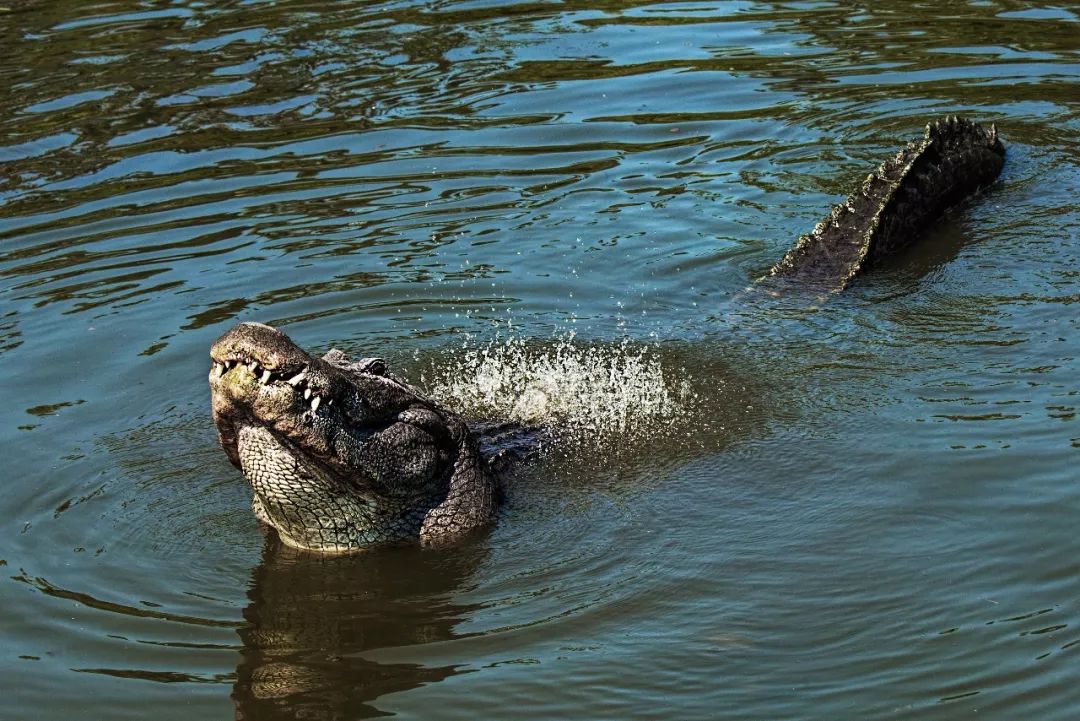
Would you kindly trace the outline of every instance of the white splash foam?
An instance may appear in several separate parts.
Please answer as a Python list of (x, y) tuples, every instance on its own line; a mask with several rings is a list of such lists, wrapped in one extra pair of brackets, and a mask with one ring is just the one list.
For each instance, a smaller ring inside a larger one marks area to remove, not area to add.
[(443, 365), (434, 363), (421, 379), (431, 397), (466, 416), (556, 427), (560, 436), (604, 443), (631, 439), (644, 431), (670, 428), (677, 419), (685, 417), (697, 398), (685, 368), (666, 368), (656, 347), (624, 342), (610, 345), (582, 345), (571, 337), (541, 346), (515, 338), (494, 340), (481, 347), (466, 347)]

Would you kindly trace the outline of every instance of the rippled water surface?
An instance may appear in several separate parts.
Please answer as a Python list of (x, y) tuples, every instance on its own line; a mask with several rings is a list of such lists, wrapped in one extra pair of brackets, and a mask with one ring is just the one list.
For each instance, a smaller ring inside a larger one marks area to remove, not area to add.
[[(0, 19), (0, 367), (3, 371), (0, 618), (3, 718), (401, 718), (1073, 719), (1080, 696), (1080, 489), (1074, 464), (1079, 458), (1080, 151), (1080, 25), (1075, 8), (1010, 0), (909, 4), (563, 2), (2, 2)], [(492, 530), (451, 549), (392, 548), (339, 559), (295, 555), (265, 536), (250, 512), (247, 486), (216, 445), (206, 386), (209, 343), (240, 318), (275, 323), (305, 346), (380, 356), (453, 406), (553, 419), (573, 432), (547, 457), (509, 479), (508, 502)], [(875, 165), (947, 111), (998, 124), (1010, 154), (999, 182), (952, 212), (916, 249), (838, 296), (763, 298), (744, 289)]]

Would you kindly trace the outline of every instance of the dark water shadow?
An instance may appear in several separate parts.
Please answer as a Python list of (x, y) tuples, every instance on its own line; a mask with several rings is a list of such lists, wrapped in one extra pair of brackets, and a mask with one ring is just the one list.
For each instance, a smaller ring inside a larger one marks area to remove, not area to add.
[(238, 719), (354, 719), (389, 715), (372, 704), (378, 697), (441, 681), (465, 670), (456, 666), (429, 667), (405, 663), (379, 663), (366, 659), (363, 653), (377, 649), (432, 643), (459, 637), (454, 627), (476, 609), (476, 605), (454, 602), (455, 593), (463, 589), (488, 554), (481, 544), (470, 543), (445, 551), (405, 547), (382, 548), (378, 552), (344, 556), (319, 556), (300, 552), (282, 545), (272, 533), (267, 534), (261, 563), (253, 571), (248, 605), (242, 613), (246, 623), (238, 632), (243, 645), (232, 694)]

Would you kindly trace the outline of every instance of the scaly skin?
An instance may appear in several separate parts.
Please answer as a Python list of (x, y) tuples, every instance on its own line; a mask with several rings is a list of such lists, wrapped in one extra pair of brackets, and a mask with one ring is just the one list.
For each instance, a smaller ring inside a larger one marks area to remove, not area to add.
[(217, 340), (211, 348), (212, 367), (210, 377), (212, 412), (222, 446), (231, 462), (242, 470), (254, 490), (253, 509), (260, 519), (275, 528), (283, 541), (293, 547), (324, 552), (348, 552), (379, 542), (416, 539), (429, 544), (453, 540), (491, 521), (497, 496), (492, 476), (475, 440), (460, 417), (421, 397), (413, 388), (386, 372), (385, 363), (376, 358), (352, 362), (336, 349), (321, 358), (311, 357), (278, 330), (258, 323), (241, 323)]
[[(380, 542), (415, 539), (428, 544), (451, 541), (490, 522), (498, 499), (488, 458), (497, 465), (543, 432), (497, 425), (477, 428), (489, 438), (483, 452), (465, 422), (390, 374), (380, 359), (351, 360), (335, 349), (318, 359), (307, 354), (280, 331), (258, 323), (241, 323), (213, 343), (210, 379), (213, 416), (222, 446), (231, 462), (243, 471), (254, 491), (253, 511), (290, 546), (323, 552), (349, 552)], [(868, 177), (863, 186), (799, 241), (767, 276), (818, 288), (841, 289), (884, 257), (906, 247), (947, 208), (998, 177), (1005, 154), (994, 127), (989, 130), (956, 117), (928, 125), (923, 139), (907, 146)]]
[(770, 272), (769, 276), (789, 279), (801, 286), (843, 289), (858, 275), (870, 269), (882, 259), (907, 247), (948, 208), (995, 179), (1003, 166), (1005, 152), (994, 125), (988, 130), (966, 119), (952, 116), (945, 120), (928, 124), (921, 140), (909, 144), (867, 177), (862, 186), (841, 203), (808, 234), (801, 237), (796, 244)]

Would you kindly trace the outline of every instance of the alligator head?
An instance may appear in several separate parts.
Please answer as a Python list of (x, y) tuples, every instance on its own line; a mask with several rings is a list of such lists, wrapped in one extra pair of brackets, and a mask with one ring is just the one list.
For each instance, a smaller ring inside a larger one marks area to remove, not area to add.
[(321, 358), (310, 356), (280, 331), (259, 323), (240, 323), (218, 339), (211, 348), (210, 384), (213, 416), (221, 444), (231, 462), (241, 469), (254, 491), (253, 508), (258, 518), (275, 528), (284, 542), (294, 547), (329, 552), (346, 552), (379, 542), (419, 538), (426, 543), (450, 540), (486, 523), (494, 516), (495, 487), (486, 463), (463, 420), (429, 400), (388, 372), (382, 359), (350, 360), (342, 351), (332, 350)]

